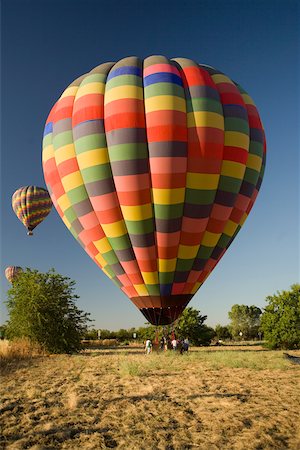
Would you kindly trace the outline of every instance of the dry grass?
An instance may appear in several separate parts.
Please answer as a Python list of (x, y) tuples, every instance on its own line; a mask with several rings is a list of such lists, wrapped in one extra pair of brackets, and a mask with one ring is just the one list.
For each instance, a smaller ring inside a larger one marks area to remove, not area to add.
[(26, 361), (38, 356), (45, 355), (44, 351), (39, 344), (32, 343), (27, 339), (23, 338), (12, 341), (4, 340), (0, 340), (0, 364), (1, 372), (10, 371), (14, 368), (17, 368), (20, 364), (20, 362)]
[(26, 366), (4, 375), (0, 390), (0, 395), (3, 401), (2, 414), (3, 427), (0, 448), (11, 450), (28, 449), (36, 450), (57, 449), (68, 449), (72, 450), (113, 448), (131, 450), (184, 450), (189, 449), (224, 450), (300, 449), (300, 424), (299, 417), (300, 367), (292, 365), (282, 357), (282, 352), (264, 351), (258, 347), (245, 351), (240, 348), (223, 348), (193, 349), (189, 354), (181, 355), (172, 352), (144, 355), (143, 350), (135, 348), (91, 351), (86, 351), (79, 355), (32, 359)]

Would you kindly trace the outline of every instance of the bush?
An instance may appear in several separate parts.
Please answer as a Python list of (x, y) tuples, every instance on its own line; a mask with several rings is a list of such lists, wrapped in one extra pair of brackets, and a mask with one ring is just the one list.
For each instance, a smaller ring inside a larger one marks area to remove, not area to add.
[(290, 291), (277, 292), (277, 295), (269, 296), (265, 300), (270, 304), (265, 308), (261, 320), (261, 328), (264, 333), (264, 338), (267, 342), (267, 346), (272, 349), (296, 349), (300, 348), (300, 284), (293, 284)]
[(75, 282), (57, 273), (53, 270), (46, 273), (41, 273), (35, 270), (28, 269), (20, 274), (8, 292), (8, 304), (9, 319), (6, 332), (9, 339), (20, 338), (27, 338), (31, 341), (39, 344), (48, 351), (52, 353), (69, 353), (78, 351), (81, 347), (80, 341), (87, 329), (88, 314), (78, 309), (75, 303), (78, 296), (74, 294), (74, 290)]

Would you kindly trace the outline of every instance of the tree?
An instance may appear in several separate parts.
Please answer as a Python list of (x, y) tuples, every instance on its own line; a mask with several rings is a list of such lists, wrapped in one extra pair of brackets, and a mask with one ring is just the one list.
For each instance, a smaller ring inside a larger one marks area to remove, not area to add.
[(257, 337), (260, 325), (260, 317), (262, 313), (261, 309), (253, 305), (251, 306), (234, 304), (231, 309), (231, 310), (228, 314), (229, 318), (231, 321), (230, 325), (230, 329), (231, 333), (234, 338), (239, 338), (240, 331), (242, 334), (242, 339), (252, 339)]
[(277, 292), (277, 295), (269, 296), (265, 300), (269, 303), (264, 310), (261, 320), (261, 328), (264, 333), (264, 337), (267, 341), (268, 346), (273, 349), (279, 348), (284, 349), (300, 349), (300, 284), (295, 284), (291, 286), (290, 291)]
[(192, 307), (187, 307), (184, 311), (178, 320), (175, 327), (175, 332), (177, 336), (181, 339), (189, 338), (190, 342), (194, 345), (209, 345), (210, 341), (214, 337), (215, 333), (213, 329), (203, 324), (207, 318), (207, 316), (201, 316), (200, 312)]
[(229, 327), (230, 326), (223, 326), (219, 324), (217, 324), (215, 328), (216, 337), (219, 339), (225, 339), (223, 340), (229, 339), (233, 338), (232, 337)]
[(25, 269), (27, 270), (20, 274), (8, 292), (8, 299), (7, 303), (9, 315), (9, 320), (7, 326), (7, 334), (10, 339), (24, 337), (40, 344), (48, 351), (52, 353), (67, 353), (78, 351), (81, 346), (80, 342), (86, 332), (89, 314), (82, 311), (76, 306), (75, 302), (79, 297), (74, 294), (75, 282), (57, 273), (52, 269), (46, 273), (42, 273), (35, 270)]

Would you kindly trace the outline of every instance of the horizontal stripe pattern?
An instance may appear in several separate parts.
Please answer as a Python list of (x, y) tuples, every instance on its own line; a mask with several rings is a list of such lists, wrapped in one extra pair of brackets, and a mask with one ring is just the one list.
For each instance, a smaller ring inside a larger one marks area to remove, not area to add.
[(46, 189), (35, 186), (26, 186), (20, 188), (13, 194), (12, 199), (12, 207), (19, 220), (20, 220), (27, 229), (30, 232), (42, 222), (50, 212), (52, 207), (52, 202), (48, 192)]
[(184, 58), (168, 59), (163, 56), (152, 56), (142, 60), (136, 57), (125, 58), (115, 63), (102, 64), (73, 82), (64, 92), (53, 108), (45, 125), (43, 145), (43, 166), (47, 185), (53, 202), (64, 222), (74, 236), (97, 264), (133, 302), (151, 322), (156, 324), (169, 323), (175, 320), (227, 250), (248, 216), (258, 193), (264, 173), (266, 148), (264, 131), (254, 102), (243, 89), (220, 71)]

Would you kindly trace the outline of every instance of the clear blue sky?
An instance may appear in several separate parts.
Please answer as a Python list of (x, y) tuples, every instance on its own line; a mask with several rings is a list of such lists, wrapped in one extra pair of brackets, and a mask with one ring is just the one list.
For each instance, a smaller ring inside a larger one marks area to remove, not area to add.
[(45, 186), (41, 163), (41, 144), (44, 123), (51, 107), (63, 90), (71, 81), (100, 63), (134, 55), (145, 57), (155, 53), (173, 57), (188, 57), (221, 70), (238, 82), (249, 92), (259, 109), (266, 133), (268, 154), (265, 178), (257, 201), (245, 225), (224, 257), (189, 304), (208, 316), (207, 324), (227, 323), (227, 313), (234, 303), (253, 304), (262, 307), (266, 296), (299, 281), (299, 38), (299, 2), (287, 0), (212, 1), (194, 0), (182, 1), (58, 0), (2, 0), (2, 38), (1, 183), (1, 305), (2, 321), (6, 321), (6, 309), (3, 303), (9, 286), (4, 276), (4, 268), (11, 264), (46, 271), (53, 266), (59, 272), (76, 280), (80, 307), (92, 314), (96, 327), (114, 329), (143, 325), (144, 319), (140, 313), (97, 267), (70, 234), (54, 209), (48, 217), (36, 230), (33, 238), (26, 237), (26, 231), (11, 209), (11, 195), (19, 186), (33, 184)]

